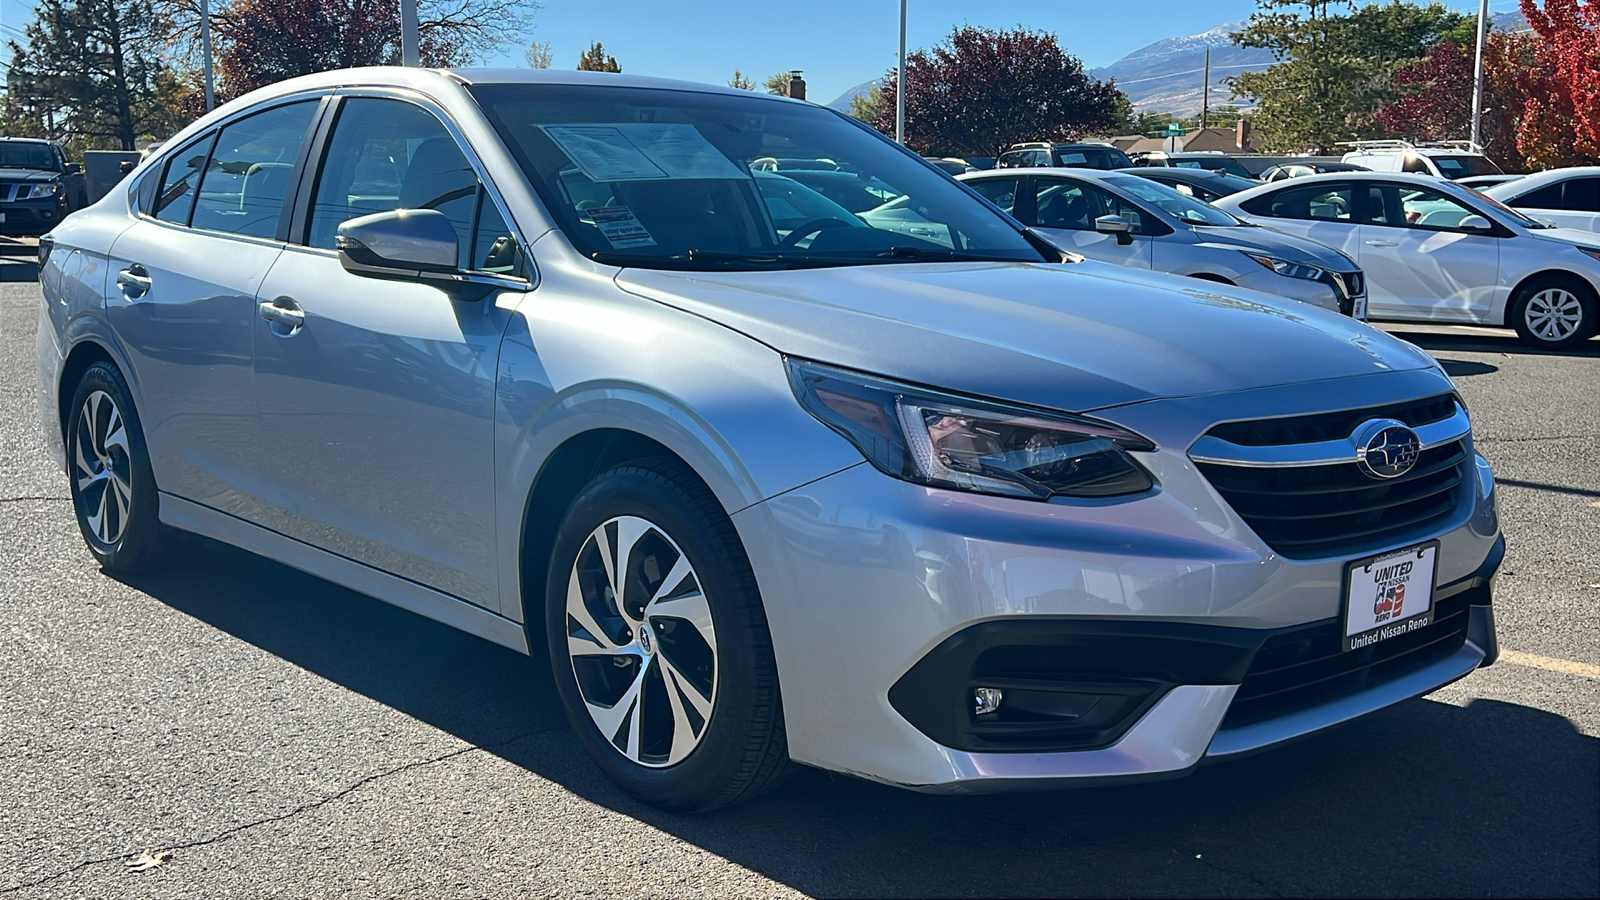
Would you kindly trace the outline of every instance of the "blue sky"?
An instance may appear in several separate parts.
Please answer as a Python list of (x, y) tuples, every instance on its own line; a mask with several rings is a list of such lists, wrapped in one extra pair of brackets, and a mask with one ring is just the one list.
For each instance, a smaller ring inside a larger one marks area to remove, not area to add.
[[(775, 72), (804, 69), (811, 100), (827, 103), (854, 85), (880, 75), (895, 63), (899, 2), (893, 0), (542, 0), (531, 38), (551, 43), (556, 67), (573, 67), (590, 42), (600, 40), (626, 72), (722, 84), (737, 68), (758, 81)], [(1157, 39), (1201, 32), (1223, 22), (1245, 18), (1256, 8), (1253, 0), (909, 0), (908, 47), (931, 47), (960, 23), (1000, 28), (1019, 26), (1056, 32), (1065, 48), (1091, 67), (1105, 65)], [(15, 38), (31, 18), (32, 0), (0, 0), (0, 36)], [(522, 65), (525, 38), (489, 64)], [(1506, 12), (1517, 9), (1517, 0), (1490, 0), (1491, 11)], [(1450, 7), (1475, 13), (1477, 0), (1446, 0)]]

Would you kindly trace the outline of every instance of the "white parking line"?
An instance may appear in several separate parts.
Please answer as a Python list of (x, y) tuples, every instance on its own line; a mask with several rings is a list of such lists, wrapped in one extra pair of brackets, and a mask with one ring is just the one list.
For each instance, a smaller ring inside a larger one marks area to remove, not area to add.
[(1518, 665), (1600, 680), (1600, 666), (1568, 660), (1547, 657), (1510, 650), (1500, 650), (1499, 661)]

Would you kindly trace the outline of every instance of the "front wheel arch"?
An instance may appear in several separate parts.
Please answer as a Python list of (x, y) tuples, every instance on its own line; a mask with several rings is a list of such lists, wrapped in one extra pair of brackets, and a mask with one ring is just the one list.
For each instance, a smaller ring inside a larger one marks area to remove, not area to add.
[(1211, 273), (1200, 272), (1202, 273), (1193, 273), (1186, 276), (1199, 280), (1211, 282), (1231, 286), (1236, 286), (1235, 282), (1223, 276)]

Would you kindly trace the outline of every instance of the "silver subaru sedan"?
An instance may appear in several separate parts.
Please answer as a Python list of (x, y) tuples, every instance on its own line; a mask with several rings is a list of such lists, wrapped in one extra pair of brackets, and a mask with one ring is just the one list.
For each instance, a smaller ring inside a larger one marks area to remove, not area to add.
[[(105, 200), (67, 219), (43, 241), (38, 399), (89, 550), (108, 573), (180, 564), (185, 531), (233, 544), (518, 650), (549, 654), (562, 704), (580, 740), (609, 778), (654, 804), (693, 811), (749, 799), (803, 764), (932, 792), (1052, 787), (1174, 775), (1299, 737), (1441, 687), (1496, 659), (1491, 580), (1504, 553), (1490, 475), (1449, 377), (1423, 352), (1339, 314), (1229, 286), (1072, 260), (907, 150), (821, 106), (727, 89), (612, 74), (376, 68), (297, 78), (233, 101), (185, 129)], [(796, 180), (751, 168), (765, 158), (826, 160), (864, 184), (888, 185), (927, 227), (879, 227)]]

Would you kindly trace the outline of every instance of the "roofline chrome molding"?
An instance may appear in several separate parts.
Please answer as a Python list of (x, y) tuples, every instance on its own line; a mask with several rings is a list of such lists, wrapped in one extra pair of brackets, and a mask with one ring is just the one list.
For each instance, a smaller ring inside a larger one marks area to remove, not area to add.
[[(1353, 435), (1348, 439), (1295, 444), (1259, 446), (1243, 446), (1209, 435), (1202, 436), (1190, 448), (1188, 455), (1193, 462), (1252, 468), (1284, 468), (1349, 464), (1356, 462), (1356, 448)], [(1454, 414), (1447, 419), (1413, 428), (1424, 450), (1448, 444), (1466, 437), (1470, 432), (1470, 422), (1466, 412), (1457, 401)]]

